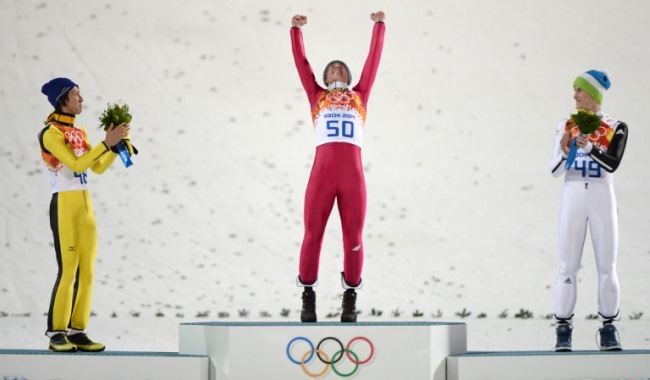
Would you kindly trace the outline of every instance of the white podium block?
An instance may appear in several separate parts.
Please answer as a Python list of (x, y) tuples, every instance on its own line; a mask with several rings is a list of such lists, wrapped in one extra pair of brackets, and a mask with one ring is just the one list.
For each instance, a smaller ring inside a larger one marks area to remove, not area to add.
[(469, 352), (464, 354), (452, 355), (447, 359), (448, 365), (448, 380), (490, 380), (494, 379), (511, 380), (585, 379), (596, 380), (625, 379), (647, 379), (650, 373), (650, 350), (626, 350), (617, 352), (584, 351), (562, 352), (557, 353), (549, 350), (545, 351), (482, 352)]
[(118, 379), (141, 380), (204, 380), (208, 379), (209, 361), (207, 356), (180, 355), (175, 353), (163, 352), (121, 352), (109, 351), (98, 353), (77, 352), (73, 353), (55, 353), (42, 350), (19, 350), (1, 349), (0, 354), (0, 379), (33, 380), (51, 380), (55, 379), (76, 380), (113, 380)]
[(207, 322), (203, 323), (182, 323), (179, 327), (179, 353), (187, 355), (206, 355), (210, 357), (210, 380), (291, 379), (340, 379), (348, 377), (356, 379), (373, 379), (446, 380), (446, 356), (466, 352), (466, 325), (461, 323), (405, 322), (362, 322), (345, 324), (329, 322), (309, 323), (293, 323), (233, 322), (227, 323)]

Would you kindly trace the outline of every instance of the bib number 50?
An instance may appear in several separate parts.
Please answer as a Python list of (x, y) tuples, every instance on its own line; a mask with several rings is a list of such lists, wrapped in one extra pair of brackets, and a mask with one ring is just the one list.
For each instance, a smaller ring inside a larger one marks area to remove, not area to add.
[(350, 121), (345, 120), (341, 122), (340, 120), (328, 120), (326, 126), (328, 133), (327, 137), (336, 137), (341, 136), (351, 138), (354, 136), (354, 123)]

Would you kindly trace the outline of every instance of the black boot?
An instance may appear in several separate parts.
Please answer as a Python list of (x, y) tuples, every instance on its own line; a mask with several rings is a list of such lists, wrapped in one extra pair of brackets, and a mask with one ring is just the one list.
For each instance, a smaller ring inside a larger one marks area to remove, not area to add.
[(317, 322), (316, 307), (316, 295), (312, 288), (313, 287), (305, 287), (302, 295), (302, 299), (301, 322)]
[(356, 301), (357, 295), (355, 289), (347, 289), (343, 294), (342, 309), (341, 318), (341, 322), (349, 322), (353, 323), (357, 321), (356, 305)]

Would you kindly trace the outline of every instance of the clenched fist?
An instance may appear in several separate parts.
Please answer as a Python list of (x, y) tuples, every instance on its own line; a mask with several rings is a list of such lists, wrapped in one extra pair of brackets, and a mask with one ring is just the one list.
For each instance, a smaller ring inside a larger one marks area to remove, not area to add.
[(292, 25), (292, 27), (297, 27), (299, 28), (303, 26), (307, 23), (307, 17), (303, 15), (294, 15), (291, 21)]
[(385, 19), (385, 15), (383, 11), (376, 11), (378, 12), (373, 12), (370, 16), (371, 20), (375, 22), (383, 22)]

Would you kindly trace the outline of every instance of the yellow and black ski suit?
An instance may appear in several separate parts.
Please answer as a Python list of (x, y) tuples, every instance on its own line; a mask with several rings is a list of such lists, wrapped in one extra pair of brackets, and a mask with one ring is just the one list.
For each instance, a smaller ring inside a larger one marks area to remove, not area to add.
[(74, 126), (75, 115), (53, 112), (45, 122), (46, 126), (38, 135), (42, 156), (48, 170), (52, 192), (52, 198), (50, 206), (50, 221), (58, 266), (58, 273), (52, 294), (47, 323), (47, 332), (64, 332), (71, 328), (84, 331), (88, 323), (91, 311), (94, 269), (94, 264), (97, 252), (97, 234), (94, 212), (87, 186), (87, 168), (98, 174), (102, 174), (113, 162), (117, 156), (103, 142), (92, 148), (85, 129)]

